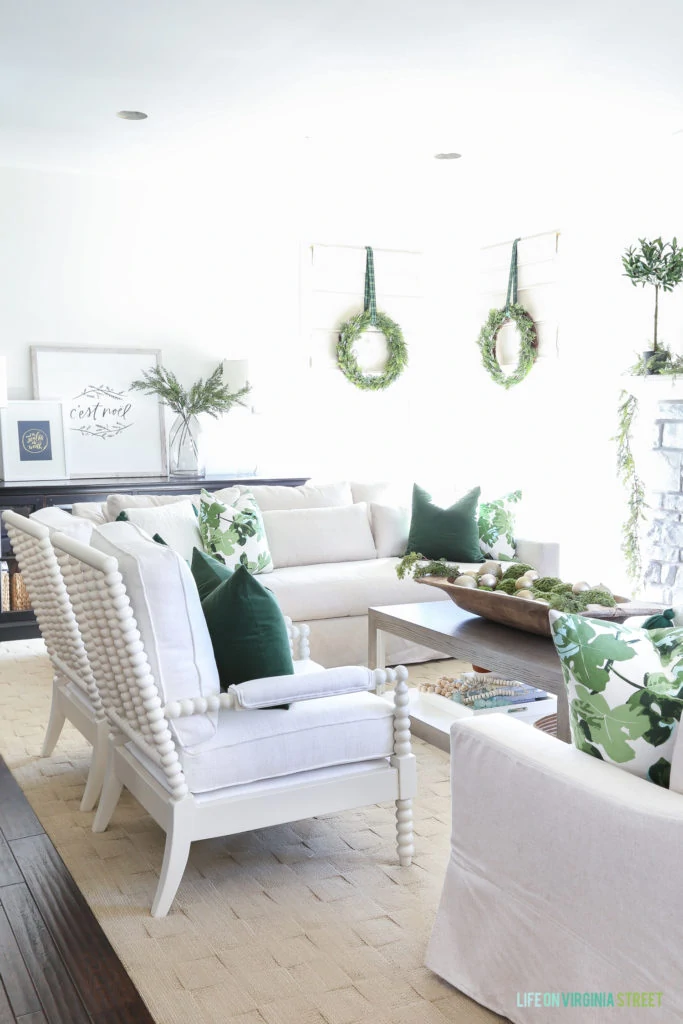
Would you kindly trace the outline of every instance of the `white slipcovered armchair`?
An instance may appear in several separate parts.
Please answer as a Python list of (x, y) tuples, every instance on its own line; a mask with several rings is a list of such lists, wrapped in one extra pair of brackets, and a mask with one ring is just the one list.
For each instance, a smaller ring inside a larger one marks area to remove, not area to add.
[[(632, 1024), (648, 1020), (670, 1023), (683, 1020), (680, 952), (683, 945), (683, 903), (680, 880), (683, 843), (683, 794), (664, 789), (506, 716), (497, 714), (456, 722), (451, 729), (452, 836), (450, 861), (425, 964), (434, 972), (488, 1008), (519, 1024), (567, 1019), (587, 1024), (602, 1024), (607, 1019)], [(675, 754), (671, 773), (683, 782)], [(610, 992), (616, 1003), (614, 1011), (605, 1000)]]
[[(166, 915), (182, 878), (192, 842), (387, 800), (396, 801), (399, 863), (409, 865), (413, 853), (412, 800), (416, 785), (415, 759), (411, 752), (406, 669), (384, 672), (355, 667), (308, 671), (290, 676), (246, 682), (221, 693), (213, 652), (196, 587), (186, 564), (172, 549), (152, 542), (131, 524), (118, 522), (99, 527), (88, 547), (58, 533), (51, 538), (85, 645), (110, 731), (106, 778), (93, 828), (99, 832), (108, 826), (124, 784), (167, 834), (159, 885), (151, 908), (154, 916)], [(368, 691), (382, 689), (388, 675), (397, 683), (394, 705)], [(290, 701), (289, 711), (268, 709)]]

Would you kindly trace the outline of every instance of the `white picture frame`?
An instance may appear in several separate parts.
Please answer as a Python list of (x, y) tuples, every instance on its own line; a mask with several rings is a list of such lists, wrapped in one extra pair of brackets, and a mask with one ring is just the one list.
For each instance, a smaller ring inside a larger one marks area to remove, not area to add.
[(6, 407), (0, 409), (0, 472), (2, 480), (9, 482), (64, 480), (69, 477), (64, 432), (63, 406), (58, 401), (10, 401)]
[(78, 347), (74, 346), (31, 346), (31, 359), (34, 398), (60, 400), (64, 408), (64, 431), (67, 460), (72, 478), (168, 477), (168, 457), (164, 408), (157, 398), (130, 390), (129, 385), (151, 366), (161, 362), (161, 352), (155, 349)]

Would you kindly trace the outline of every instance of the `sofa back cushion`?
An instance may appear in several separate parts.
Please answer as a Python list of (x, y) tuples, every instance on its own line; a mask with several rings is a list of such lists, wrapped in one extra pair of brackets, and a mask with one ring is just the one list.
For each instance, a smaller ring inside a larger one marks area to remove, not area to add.
[(274, 568), (373, 559), (377, 557), (365, 502), (336, 507), (264, 511), (263, 518)]
[(406, 552), (410, 527), (411, 515), (409, 508), (372, 502), (370, 506), (372, 531), (378, 558), (393, 557), (402, 557)]
[(261, 511), (266, 511), (344, 506), (352, 504), (353, 499), (349, 482), (321, 484), (307, 484), (297, 487), (291, 487), (278, 485), (268, 486), (254, 486), (249, 489)]
[(119, 516), (138, 526), (150, 536), (159, 535), (165, 543), (180, 555), (186, 562), (190, 563), (194, 547), (202, 548), (202, 540), (196, 515), (191, 500), (187, 500), (159, 507), (140, 507), (123, 510)]
[[(196, 585), (187, 564), (171, 547), (153, 542), (142, 530), (130, 522), (114, 522), (93, 530), (92, 546), (117, 560), (152, 672), (163, 702), (211, 695), (219, 692), (219, 678), (209, 634)], [(214, 727), (211, 721), (199, 715), (185, 721), (195, 725), (202, 738), (213, 734)]]
[[(132, 508), (151, 508), (174, 504), (189, 500), (195, 505), (199, 504), (200, 495), (174, 495), (162, 494), (158, 495), (146, 494), (133, 494), (117, 493), (108, 495), (105, 507), (105, 519), (110, 522), (116, 521), (122, 511), (127, 511)], [(214, 491), (215, 495), (222, 501), (232, 502), (240, 493), (240, 488), (236, 486)]]

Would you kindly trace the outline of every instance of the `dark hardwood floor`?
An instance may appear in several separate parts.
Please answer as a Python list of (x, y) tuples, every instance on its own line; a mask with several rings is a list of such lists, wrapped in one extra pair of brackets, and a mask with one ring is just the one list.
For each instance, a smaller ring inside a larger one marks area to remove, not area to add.
[(153, 1019), (109, 942), (4, 761), (0, 760), (0, 1024), (153, 1024)]

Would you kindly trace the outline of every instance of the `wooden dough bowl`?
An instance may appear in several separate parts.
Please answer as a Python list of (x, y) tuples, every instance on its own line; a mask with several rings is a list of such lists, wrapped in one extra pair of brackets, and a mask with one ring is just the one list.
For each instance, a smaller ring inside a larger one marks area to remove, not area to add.
[[(464, 610), (501, 624), (547, 637), (551, 636), (547, 605), (505, 594), (459, 586), (441, 577), (421, 577), (417, 582), (444, 590), (457, 606)], [(621, 622), (632, 616), (652, 615), (661, 611), (664, 605), (644, 604), (630, 601), (625, 597), (614, 595), (618, 605), (613, 608), (603, 608), (598, 612), (583, 613), (590, 618)]]

